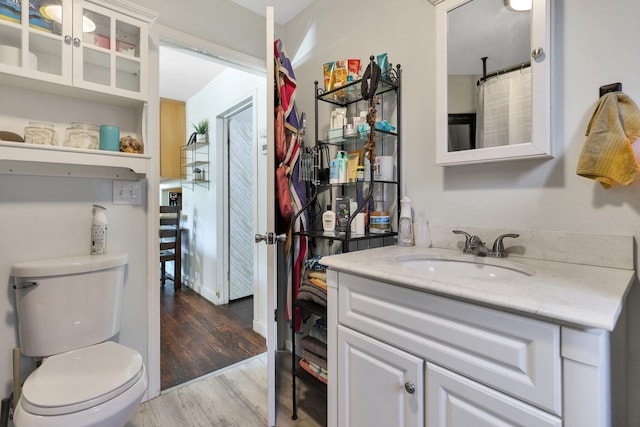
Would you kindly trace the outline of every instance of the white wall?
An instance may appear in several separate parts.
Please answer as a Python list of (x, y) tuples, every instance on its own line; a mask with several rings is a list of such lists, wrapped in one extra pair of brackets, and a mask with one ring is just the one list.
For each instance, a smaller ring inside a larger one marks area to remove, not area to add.
[[(247, 73), (229, 68), (186, 102), (186, 121), (190, 132), (192, 124), (204, 118), (209, 118), (209, 137), (210, 141), (209, 160), (209, 189), (197, 186), (193, 190), (183, 189), (183, 209), (187, 217), (185, 226), (188, 230), (190, 240), (187, 244), (190, 250), (184, 261), (184, 276), (189, 285), (206, 298), (216, 304), (223, 303), (225, 280), (224, 246), (221, 226), (225, 212), (224, 187), (224, 164), (222, 130), (218, 128), (218, 117), (247, 99), (253, 99), (256, 124), (255, 151), (247, 154), (247, 161), (256, 162), (256, 176), (264, 176), (264, 165), (267, 158), (261, 154), (261, 147), (264, 142), (257, 137), (260, 131), (266, 129), (266, 77)], [(265, 179), (257, 181), (257, 190), (264, 203)], [(265, 208), (257, 210), (262, 214), (256, 223), (257, 231), (264, 228), (264, 218)], [(266, 285), (261, 283), (256, 299), (260, 302)], [(260, 315), (261, 322), (266, 322), (266, 317)], [(258, 245), (255, 249), (260, 249), (263, 245)], [(261, 280), (266, 276), (262, 273)]]
[[(293, 58), (298, 84), (298, 107), (313, 117), (313, 81), (322, 81), (322, 63), (339, 58), (362, 58), (387, 52), (392, 63), (402, 63), (402, 83), (403, 179), (416, 211), (424, 209), (432, 223), (465, 226), (520, 228), (633, 235), (640, 240), (640, 181), (630, 186), (605, 190), (598, 184), (576, 175), (575, 170), (586, 128), (597, 100), (599, 85), (620, 81), (625, 92), (640, 103), (640, 61), (634, 29), (640, 12), (640, 3), (635, 0), (604, 2), (597, 0), (556, 0), (555, 22), (557, 31), (554, 43), (553, 114), (555, 158), (550, 160), (531, 160), (444, 168), (435, 166), (434, 116), (435, 112), (435, 8), (425, 0), (402, 0), (402, 7), (372, 7), (368, 0), (341, 1), (323, 0), (310, 7), (285, 26), (285, 41), (289, 56)], [(628, 298), (629, 338), (628, 359), (629, 403), (640, 399), (640, 290), (636, 283)], [(629, 404), (629, 420), (640, 420), (640, 406)], [(346, 25), (344, 19), (336, 19), (334, 12), (340, 10), (340, 16), (351, 17)], [(313, 122), (309, 120), (309, 135), (313, 135)]]
[[(0, 328), (0, 393), (3, 398), (9, 395), (12, 385), (12, 368), (11, 349), (18, 345), (15, 302), (10, 273), (12, 263), (24, 260), (62, 256), (90, 254), (90, 232), (93, 203), (107, 207), (108, 228), (107, 247), (108, 252), (127, 252), (130, 256), (125, 285), (122, 329), (117, 340), (140, 351), (146, 363), (148, 357), (147, 346), (147, 257), (146, 196), (140, 205), (112, 205), (112, 181), (107, 179), (29, 176), (2, 174), (0, 178), (0, 276), (5, 288), (5, 298), (0, 299), (0, 309), (4, 314), (4, 321)], [(107, 106), (92, 102), (39, 93), (21, 89), (1, 87), (2, 99), (13, 102), (0, 102), (0, 128), (21, 134), (28, 121), (43, 121), (55, 124), (60, 142), (64, 141), (65, 129), (72, 121), (117, 124), (123, 133), (136, 135), (140, 113), (131, 108)], [(34, 369), (29, 359), (22, 358), (24, 375)], [(146, 194), (146, 182), (143, 181), (142, 194)]]
[(132, 0), (137, 4), (159, 12), (158, 23), (176, 30), (258, 58), (265, 58), (265, 21), (263, 17), (228, 0), (192, 0), (186, 1), (164, 0)]

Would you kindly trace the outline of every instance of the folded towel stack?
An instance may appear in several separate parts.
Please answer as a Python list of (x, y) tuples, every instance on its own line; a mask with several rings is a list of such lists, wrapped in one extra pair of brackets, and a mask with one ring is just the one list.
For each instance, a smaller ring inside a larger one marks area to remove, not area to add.
[(327, 383), (327, 352), (326, 343), (324, 343), (318, 339), (310, 336), (306, 336), (301, 339), (300, 343), (303, 349), (302, 354), (302, 358), (299, 363), (301, 368), (325, 384)]
[(581, 152), (576, 171), (578, 175), (598, 181), (604, 188), (608, 189), (616, 183), (628, 185), (633, 182), (637, 174), (639, 167), (632, 145), (640, 138), (640, 111), (631, 98), (621, 92), (612, 92), (602, 96), (589, 123), (586, 134), (587, 138)]
[[(312, 263), (312, 266), (305, 271), (304, 278), (298, 290), (297, 298), (300, 300), (306, 300), (314, 302), (324, 307), (328, 306), (327, 305), (326, 267), (316, 261)], [(306, 263), (314, 259), (310, 259), (305, 262)]]
[[(309, 331), (309, 335), (301, 338), (300, 343), (302, 350), (299, 364), (302, 369), (323, 383), (327, 384), (327, 358), (326, 335), (326, 320), (320, 317), (315, 320), (313, 328)], [(305, 271), (302, 282), (298, 290), (297, 299), (311, 301), (326, 308), (327, 303), (326, 266), (319, 262), (320, 257), (313, 257), (305, 261)]]

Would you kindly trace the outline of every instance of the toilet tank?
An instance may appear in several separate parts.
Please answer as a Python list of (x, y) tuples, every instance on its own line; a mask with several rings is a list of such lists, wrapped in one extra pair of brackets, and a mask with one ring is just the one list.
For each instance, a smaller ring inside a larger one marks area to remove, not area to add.
[(128, 260), (128, 254), (91, 255), (55, 258), (20, 262), (13, 265), (11, 271), (15, 291), (20, 347), (22, 354), (33, 357), (42, 357), (60, 353), (105, 341), (118, 333), (120, 326), (125, 270)]

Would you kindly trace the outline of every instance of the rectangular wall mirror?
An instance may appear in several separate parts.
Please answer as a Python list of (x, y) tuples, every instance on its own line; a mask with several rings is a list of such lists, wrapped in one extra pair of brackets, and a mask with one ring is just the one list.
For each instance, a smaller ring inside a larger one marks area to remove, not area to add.
[[(550, 78), (551, 0), (529, 0), (533, 7), (521, 11), (508, 0), (446, 0), (436, 5), (436, 83), (436, 163), (440, 165), (491, 162), (524, 158), (551, 157), (550, 114)], [(474, 135), (469, 135), (473, 126)]]

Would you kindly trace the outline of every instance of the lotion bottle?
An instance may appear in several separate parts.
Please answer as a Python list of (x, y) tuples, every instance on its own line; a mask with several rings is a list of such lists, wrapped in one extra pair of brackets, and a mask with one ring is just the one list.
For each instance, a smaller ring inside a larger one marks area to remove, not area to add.
[(336, 219), (336, 215), (331, 209), (331, 205), (327, 205), (327, 210), (323, 213), (322, 218), (323, 229), (325, 233), (331, 233), (335, 232)]
[(93, 215), (91, 233), (91, 255), (101, 255), (106, 254), (107, 225), (106, 208), (99, 205), (93, 205), (93, 209), (92, 211)]

